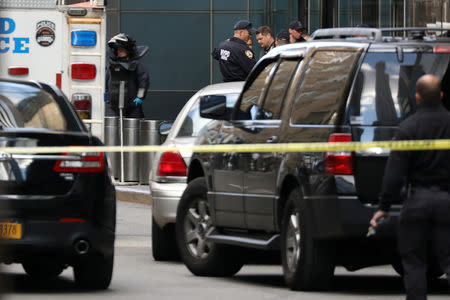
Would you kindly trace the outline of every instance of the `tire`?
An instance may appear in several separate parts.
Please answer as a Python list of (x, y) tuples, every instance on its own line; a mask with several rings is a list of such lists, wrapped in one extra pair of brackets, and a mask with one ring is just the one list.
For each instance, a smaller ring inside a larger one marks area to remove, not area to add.
[(40, 259), (38, 260), (34, 260), (26, 261), (22, 263), (23, 268), (28, 275), (38, 279), (42, 279), (46, 280), (56, 278), (61, 274), (64, 269), (64, 265), (50, 260), (51, 259)]
[(307, 225), (312, 223), (307, 220), (309, 213), (306, 209), (306, 204), (302, 199), (302, 194), (298, 188), (291, 192), (285, 207), (282, 221), (281, 232), (281, 255), (284, 278), (287, 285), (294, 290), (325, 290), (331, 287), (335, 266), (334, 262), (335, 250), (333, 243), (323, 241), (319, 241), (312, 239), (310, 230)]
[(155, 261), (162, 261), (179, 260), (179, 256), (177, 247), (176, 243), (175, 232), (175, 228), (170, 224), (161, 229), (156, 222), (152, 216), (152, 254)]
[(109, 286), (112, 278), (114, 255), (111, 255), (106, 257), (98, 256), (94, 256), (88, 257), (84, 259), (74, 266), (74, 273), (75, 281), (76, 285), (84, 289), (93, 289), (98, 290), (107, 289)]
[(197, 178), (190, 182), (183, 194), (177, 209), (176, 226), (176, 236), (179, 253), (183, 262), (194, 275), (201, 276), (231, 276), (238, 272), (243, 266), (243, 256), (238, 253), (237, 248), (225, 245), (217, 244), (206, 240), (205, 235), (208, 231), (213, 229), (212, 222), (209, 211), (209, 207), (206, 196), (207, 190), (206, 183), (204, 178)]

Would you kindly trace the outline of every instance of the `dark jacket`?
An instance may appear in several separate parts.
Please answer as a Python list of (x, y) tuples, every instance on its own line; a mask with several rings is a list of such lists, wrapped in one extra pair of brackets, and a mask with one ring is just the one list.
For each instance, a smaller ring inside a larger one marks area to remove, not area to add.
[(220, 68), (224, 82), (239, 81), (245, 80), (252, 69), (256, 62), (253, 52), (244, 41), (233, 36), (232, 38), (225, 40), (216, 47), (211, 54), (213, 58), (219, 61)]
[[(389, 211), (390, 205), (394, 199), (398, 199), (402, 186), (409, 184), (413, 187), (430, 187), (435, 186), (441, 189), (448, 190), (450, 186), (450, 150), (430, 150), (428, 151), (392, 151), (389, 157), (384, 175), (382, 192), (381, 194), (379, 208), (384, 211)], [(437, 101), (427, 105), (419, 105), (416, 113), (401, 123), (395, 136), (394, 140), (420, 140), (443, 139), (450, 139), (450, 113), (442, 106), (441, 101)]]
[(306, 42), (308, 41), (302, 36), (303, 37), (299, 37), (301, 38), (295, 40), (295, 43)]
[(140, 59), (147, 53), (148, 48), (138, 47), (137, 52), (136, 50), (137, 56), (132, 57), (126, 61), (119, 60), (116, 55), (114, 50), (108, 47), (107, 58), (107, 65), (105, 79), (106, 103), (114, 110), (118, 111), (119, 99), (119, 93), (120, 81), (125, 81), (124, 116), (127, 117), (143, 117), (142, 109), (141, 105), (138, 106), (132, 101), (137, 97), (142, 100), (146, 97), (149, 86), (149, 75), (144, 65)]
[(271, 50), (276, 47), (275, 41), (270, 45), (271, 46), (267, 49), (262, 48), (260, 51), (259, 55), (259, 59), (260, 59), (265, 55)]

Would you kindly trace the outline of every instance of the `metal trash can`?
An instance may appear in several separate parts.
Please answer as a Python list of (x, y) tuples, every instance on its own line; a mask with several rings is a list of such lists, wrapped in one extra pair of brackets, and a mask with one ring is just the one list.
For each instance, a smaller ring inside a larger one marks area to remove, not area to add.
[[(119, 127), (119, 117), (106, 117), (104, 118), (105, 146), (116, 146), (120, 144)], [(120, 177), (120, 152), (108, 152), (107, 154), (110, 160), (112, 173), (116, 179)]]
[[(159, 129), (158, 128), (160, 121), (156, 120), (141, 120), (140, 125), (140, 132), (139, 145), (159, 145), (160, 143)], [(139, 155), (139, 184), (149, 184), (149, 173), (153, 165), (153, 161), (155, 154), (154, 152), (140, 152)]]
[[(130, 118), (123, 118), (123, 134), (124, 146), (134, 146), (138, 145), (139, 139), (139, 124), (142, 119)], [(138, 152), (124, 152), (124, 181), (132, 181), (139, 182), (139, 157)]]

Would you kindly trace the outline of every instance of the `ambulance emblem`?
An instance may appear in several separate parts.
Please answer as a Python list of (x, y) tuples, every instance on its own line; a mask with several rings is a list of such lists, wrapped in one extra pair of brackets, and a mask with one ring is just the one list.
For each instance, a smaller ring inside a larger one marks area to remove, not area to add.
[(54, 23), (50, 21), (41, 21), (36, 24), (36, 40), (38, 44), (44, 47), (48, 47), (48, 46), (52, 45), (55, 39), (55, 23)]

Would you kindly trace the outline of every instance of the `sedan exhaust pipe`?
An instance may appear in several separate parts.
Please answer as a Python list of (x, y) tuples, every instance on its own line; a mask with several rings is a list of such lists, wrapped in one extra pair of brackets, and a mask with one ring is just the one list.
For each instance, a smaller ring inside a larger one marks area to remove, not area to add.
[(74, 243), (74, 247), (75, 251), (78, 255), (83, 255), (87, 253), (89, 251), (90, 245), (88, 241), (81, 239)]

